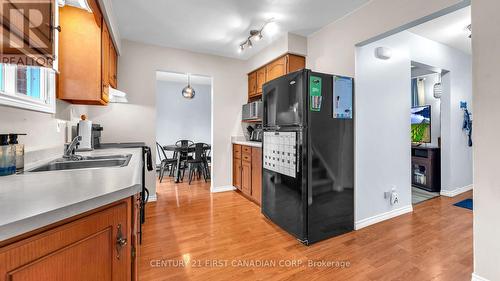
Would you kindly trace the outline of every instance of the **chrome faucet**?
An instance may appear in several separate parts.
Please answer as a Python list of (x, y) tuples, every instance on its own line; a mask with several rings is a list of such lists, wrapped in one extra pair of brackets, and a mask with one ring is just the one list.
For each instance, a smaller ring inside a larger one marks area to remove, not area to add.
[(69, 144), (65, 144), (64, 155), (63, 153), (63, 158), (68, 159), (72, 159), (79, 160), (79, 158), (75, 153), (76, 148), (79, 144), (79, 143), (82, 139), (82, 137), (80, 136), (76, 136)]

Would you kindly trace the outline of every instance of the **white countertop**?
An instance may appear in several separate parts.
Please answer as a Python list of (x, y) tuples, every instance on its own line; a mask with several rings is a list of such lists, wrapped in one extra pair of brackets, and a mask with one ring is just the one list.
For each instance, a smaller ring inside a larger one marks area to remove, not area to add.
[(142, 148), (130, 148), (128, 149), (104, 149), (77, 154), (84, 155), (103, 155), (132, 154), (129, 164), (124, 167), (111, 167), (73, 170), (26, 173), (12, 176), (0, 177), (0, 241), (8, 239), (105, 205), (133, 195), (141, 191), (142, 163)]
[(252, 141), (247, 141), (244, 136), (232, 136), (231, 138), (231, 142), (234, 144), (244, 145), (248, 146), (257, 147), (262, 147), (262, 142)]

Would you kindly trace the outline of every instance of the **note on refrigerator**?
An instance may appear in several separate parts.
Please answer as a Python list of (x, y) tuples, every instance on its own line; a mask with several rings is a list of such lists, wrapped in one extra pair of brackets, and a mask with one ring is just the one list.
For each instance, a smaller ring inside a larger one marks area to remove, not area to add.
[(263, 157), (263, 168), (288, 176), (296, 178), (297, 144), (296, 132), (264, 132)]

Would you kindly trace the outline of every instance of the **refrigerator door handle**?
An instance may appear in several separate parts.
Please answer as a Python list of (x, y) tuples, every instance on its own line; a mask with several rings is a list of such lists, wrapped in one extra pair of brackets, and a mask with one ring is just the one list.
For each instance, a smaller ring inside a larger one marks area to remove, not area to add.
[(302, 151), (303, 138), (302, 137), (302, 131), (298, 131), (297, 135), (296, 148), (296, 172), (299, 173), (300, 171), (300, 158)]

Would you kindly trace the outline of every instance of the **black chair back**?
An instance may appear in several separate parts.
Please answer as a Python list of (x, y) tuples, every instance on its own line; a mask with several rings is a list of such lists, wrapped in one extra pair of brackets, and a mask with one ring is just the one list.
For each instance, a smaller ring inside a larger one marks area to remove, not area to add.
[(167, 159), (167, 157), (166, 153), (161, 145), (157, 142), (156, 143), (157, 151), (159, 158), (160, 162), (161, 161), (165, 159)]
[(194, 155), (193, 160), (198, 161), (203, 161), (204, 153), (204, 143), (197, 143), (189, 146), (189, 148), (193, 148), (194, 146)]

